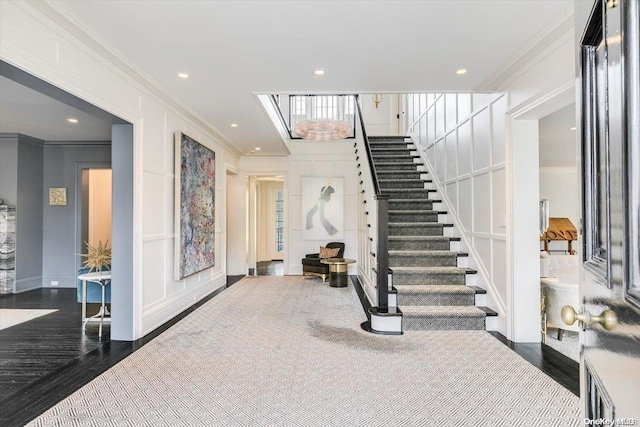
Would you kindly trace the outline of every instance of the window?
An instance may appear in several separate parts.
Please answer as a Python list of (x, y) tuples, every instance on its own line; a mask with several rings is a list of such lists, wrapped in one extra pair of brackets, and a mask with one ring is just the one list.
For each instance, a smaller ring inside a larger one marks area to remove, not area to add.
[(283, 214), (283, 191), (276, 191), (275, 194), (275, 248), (276, 252), (281, 252), (284, 250), (284, 246), (283, 225), (284, 221)]

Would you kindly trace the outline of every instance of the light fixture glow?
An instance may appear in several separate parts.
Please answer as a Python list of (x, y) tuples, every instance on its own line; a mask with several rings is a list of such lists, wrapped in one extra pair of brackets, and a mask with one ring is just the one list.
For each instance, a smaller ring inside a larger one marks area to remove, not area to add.
[(70, 123), (76, 124), (78, 123), (78, 119), (73, 118), (69, 118), (66, 120)]
[(233, 122), (230, 126), (233, 128), (237, 128), (238, 126), (238, 124), (234, 123)]
[(260, 151), (261, 149), (261, 147), (255, 147), (255, 151)]
[(458, 69), (456, 72), (457, 75), (463, 75), (467, 73), (467, 69), (461, 68), (463, 69)]
[(320, 76), (325, 74), (325, 70), (321, 69), (316, 69), (314, 72), (315, 75)]
[(352, 130), (352, 126), (348, 123), (340, 120), (326, 119), (310, 119), (299, 122), (295, 127), (294, 131), (297, 135), (306, 140), (329, 141), (344, 139), (348, 137)]
[(181, 73), (178, 73), (178, 77), (182, 78), (183, 79), (187, 79), (189, 78), (189, 74), (183, 72), (179, 72)]
[(576, 127), (571, 127), (570, 130), (574, 131), (575, 129), (576, 131)]

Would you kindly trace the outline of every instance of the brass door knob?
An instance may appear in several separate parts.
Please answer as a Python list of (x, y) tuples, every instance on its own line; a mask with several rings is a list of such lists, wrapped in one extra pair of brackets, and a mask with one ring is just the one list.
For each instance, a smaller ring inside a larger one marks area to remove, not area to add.
[(617, 316), (614, 311), (607, 309), (597, 316), (593, 316), (588, 312), (577, 313), (573, 307), (567, 305), (562, 308), (561, 313), (561, 317), (564, 323), (568, 325), (573, 325), (576, 321), (576, 320), (580, 322), (585, 329), (592, 324), (597, 323), (601, 324), (605, 330), (613, 330), (618, 324)]

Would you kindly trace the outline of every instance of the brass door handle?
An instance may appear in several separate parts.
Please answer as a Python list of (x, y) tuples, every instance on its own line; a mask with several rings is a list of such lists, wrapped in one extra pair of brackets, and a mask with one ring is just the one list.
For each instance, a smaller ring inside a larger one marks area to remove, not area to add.
[(577, 313), (572, 306), (567, 305), (562, 308), (561, 313), (561, 317), (564, 323), (568, 325), (573, 325), (576, 321), (576, 320), (582, 324), (583, 328), (588, 328), (591, 324), (598, 323), (606, 330), (612, 330), (618, 325), (618, 321), (616, 313), (609, 309), (604, 310), (600, 315), (596, 316), (591, 315), (588, 311)]

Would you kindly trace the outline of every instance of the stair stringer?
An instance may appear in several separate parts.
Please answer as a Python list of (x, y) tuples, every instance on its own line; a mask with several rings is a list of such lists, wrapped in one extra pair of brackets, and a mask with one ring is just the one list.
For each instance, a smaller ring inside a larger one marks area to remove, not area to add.
[[(429, 185), (430, 188), (436, 190), (437, 194), (436, 198), (442, 201), (443, 207), (447, 212), (448, 219), (453, 225), (446, 234), (460, 236), (459, 249), (468, 253), (467, 266), (476, 270), (478, 274), (467, 276), (467, 285), (481, 287), (487, 291), (486, 300), (486, 305), (497, 311), (499, 317), (486, 317), (486, 330), (495, 331), (501, 329), (506, 331), (506, 322), (507, 310), (506, 305), (490, 278), (486, 267), (482, 261), (479, 254), (471, 242), (470, 237), (466, 234), (459, 218), (439, 179), (435, 173), (433, 166), (429, 161), (424, 150), (420, 149), (415, 136), (411, 131), (408, 136), (409, 137), (421, 159), (423, 167), (429, 174), (432, 181)], [(499, 329), (498, 321), (501, 324)]]

